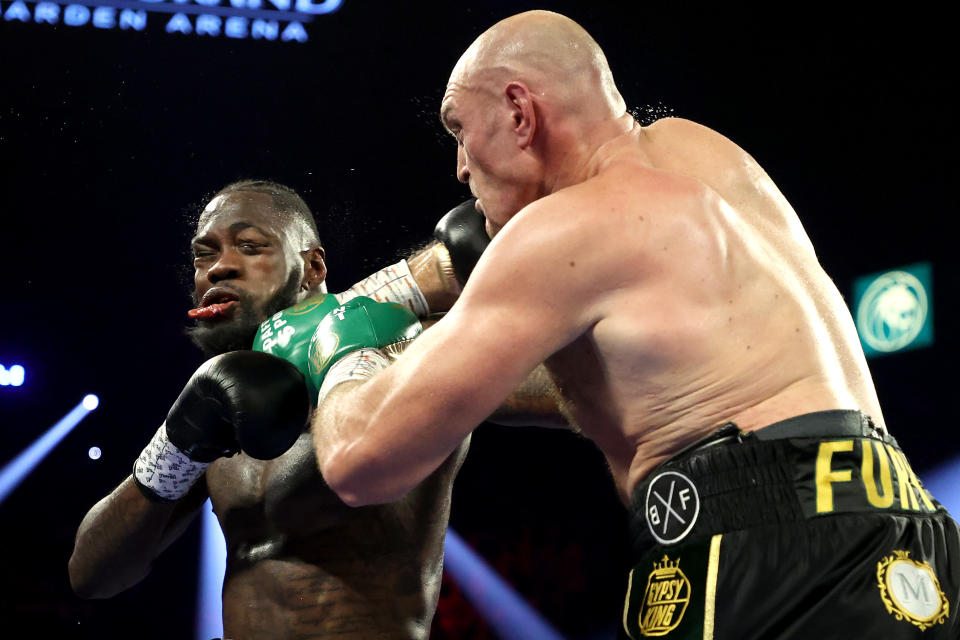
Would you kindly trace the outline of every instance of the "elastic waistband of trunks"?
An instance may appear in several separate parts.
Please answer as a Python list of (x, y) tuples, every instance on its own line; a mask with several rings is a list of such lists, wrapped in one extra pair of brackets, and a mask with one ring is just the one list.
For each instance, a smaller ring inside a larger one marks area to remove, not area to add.
[(731, 422), (657, 466), (634, 490), (630, 505), (630, 524), (635, 554), (644, 554), (655, 544), (670, 546), (690, 537), (700, 537), (772, 524), (788, 523), (844, 513), (904, 513), (916, 516), (943, 510), (923, 487), (893, 437), (877, 428), (869, 417), (858, 411), (836, 410), (804, 414), (746, 434)]

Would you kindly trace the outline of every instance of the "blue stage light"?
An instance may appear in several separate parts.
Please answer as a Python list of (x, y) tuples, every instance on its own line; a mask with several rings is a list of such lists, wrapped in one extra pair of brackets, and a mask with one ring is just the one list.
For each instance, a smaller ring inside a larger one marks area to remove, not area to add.
[(89, 458), (93, 460), (97, 460), (101, 458), (102, 452), (99, 447), (94, 446), (89, 448), (88, 453)]
[(201, 510), (202, 529), (201, 554), (199, 565), (199, 581), (197, 599), (197, 610), (195, 624), (195, 640), (208, 640), (222, 637), (223, 632), (222, 617), (222, 591), (226, 565), (226, 549), (225, 540), (218, 520), (212, 509), (211, 502), (208, 498)]
[(960, 455), (952, 460), (933, 469), (925, 471), (919, 474), (926, 489), (956, 518), (960, 515)]
[(99, 398), (94, 394), (87, 394), (83, 399), (82, 403), (83, 407), (89, 411), (96, 409), (99, 405)]
[(8, 368), (1, 364), (0, 365), (0, 386), (12, 386), (17, 387), (22, 385), (25, 380), (25, 371), (24, 367), (18, 364), (13, 365)]
[(92, 409), (88, 408), (88, 398), (97, 396), (88, 396), (37, 440), (0, 470), (0, 503), (2, 503), (12, 490), (18, 486), (23, 480), (39, 463)]
[(493, 629), (502, 640), (562, 640), (562, 636), (555, 630), (533, 609), (462, 540), (452, 529), (447, 529), (444, 567), (476, 610)]

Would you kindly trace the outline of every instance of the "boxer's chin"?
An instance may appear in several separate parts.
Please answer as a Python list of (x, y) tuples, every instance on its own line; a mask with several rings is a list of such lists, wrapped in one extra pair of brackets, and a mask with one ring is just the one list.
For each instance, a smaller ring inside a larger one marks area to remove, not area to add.
[(210, 357), (231, 351), (249, 349), (262, 319), (246, 301), (240, 301), (231, 317), (197, 321), (195, 326), (186, 329), (186, 333), (190, 339), (206, 356)]
[(190, 339), (206, 356), (210, 357), (231, 351), (250, 349), (260, 324), (275, 313), (294, 305), (298, 302), (297, 296), (300, 288), (300, 275), (295, 271), (289, 276), (285, 285), (259, 308), (243, 295), (232, 310), (232, 315), (228, 317), (197, 321), (195, 325), (186, 329), (186, 333)]

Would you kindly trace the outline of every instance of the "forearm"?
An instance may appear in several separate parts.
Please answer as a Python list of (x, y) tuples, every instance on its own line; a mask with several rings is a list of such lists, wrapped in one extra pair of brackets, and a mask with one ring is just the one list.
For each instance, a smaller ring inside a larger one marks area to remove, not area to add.
[(127, 477), (114, 491), (99, 502), (86, 514), (78, 530), (72, 555), (69, 561), (69, 574), (72, 587), (79, 596), (87, 598), (108, 598), (141, 581), (148, 574), (153, 561), (186, 527), (206, 497), (205, 485), (201, 482), (179, 501), (170, 503), (150, 502), (135, 484), (132, 477)]
[(333, 387), (319, 405), (314, 413), (311, 424), (311, 431), (316, 461), (325, 483), (347, 504), (354, 507), (359, 505), (344, 492), (343, 485), (331, 477), (330, 468), (332, 462), (342, 455), (344, 442), (350, 440), (354, 436), (356, 425), (344, 425), (357, 411), (361, 411), (366, 407), (348, 392), (367, 382), (353, 379), (342, 382)]
[[(476, 426), (482, 423), (536, 365), (517, 359), (501, 369), (502, 374), (489, 384), (480, 386), (473, 384), (474, 376), (487, 376), (489, 363), (482, 360), (466, 363), (456, 357), (463, 332), (454, 325), (444, 323), (451, 319), (449, 314), (421, 339), (416, 340), (395, 363), (372, 376), (362, 373), (366, 365), (386, 358), (357, 351), (345, 357), (330, 369), (320, 391), (319, 405), (313, 421), (313, 434), (317, 460), (326, 483), (350, 506), (391, 502), (403, 496), (436, 469)], [(421, 348), (430, 336), (435, 338), (428, 349)], [(369, 380), (357, 383), (354, 373)]]
[[(417, 452), (412, 456), (404, 439), (384, 438), (378, 426), (391, 422), (377, 408), (389, 394), (392, 384), (381, 385), (379, 379), (390, 377), (387, 369), (368, 381), (350, 380), (336, 384), (324, 398), (315, 413), (312, 430), (317, 461), (325, 481), (344, 502), (353, 507), (393, 502), (401, 498), (437, 468), (470, 431), (457, 434), (443, 430), (444, 419), (439, 417), (439, 424), (419, 414), (416, 419), (431, 431), (413, 444)], [(403, 403), (404, 413), (422, 414), (417, 408), (419, 403), (414, 399)], [(408, 423), (407, 415), (396, 415), (397, 423)]]

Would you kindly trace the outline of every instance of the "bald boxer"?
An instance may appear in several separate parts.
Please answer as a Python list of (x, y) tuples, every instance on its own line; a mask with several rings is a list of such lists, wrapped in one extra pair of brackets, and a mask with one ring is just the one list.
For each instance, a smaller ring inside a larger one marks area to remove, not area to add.
[[(154, 451), (182, 442), (171, 432), (172, 422), (196, 426), (205, 416), (182, 416), (192, 405), (182, 398), (196, 391), (196, 378), (212, 369), (206, 365), (192, 379), (154, 440), (141, 456), (134, 474), (92, 508), (80, 525), (69, 567), (73, 589), (84, 598), (107, 598), (141, 581), (162, 552), (182, 533), (209, 496), (228, 544), (223, 596), (224, 637), (233, 639), (352, 638), (427, 638), (438, 595), (452, 481), (468, 449), (465, 439), (418, 487), (393, 504), (357, 509), (349, 508), (327, 488), (319, 474), (304, 414), (298, 430), (303, 431), (290, 449), (275, 459), (261, 460), (243, 452), (207, 463), (181, 459), (176, 474), (189, 467), (197, 477), (192, 487), (181, 477), (175, 485), (156, 481)], [(230, 352), (213, 363), (246, 353), (280, 362), (278, 358), (239, 349), (249, 349), (259, 325), (277, 312), (306, 299), (317, 300), (325, 294), (326, 262), (313, 219), (304, 201), (290, 189), (270, 182), (250, 181), (227, 186), (203, 210), (193, 239), (195, 324), (189, 331), (192, 340), (209, 356)], [(359, 295), (401, 303), (422, 315), (447, 308), (459, 290), (442, 244), (435, 243), (410, 259), (376, 273), (336, 298), (340, 303)], [(290, 374), (282, 369), (271, 370), (260, 382), (247, 382), (260, 365), (243, 360), (235, 366), (220, 365), (216, 375), (229, 378), (239, 402), (266, 404), (264, 386)], [(282, 419), (287, 407), (257, 406), (256, 411)], [(275, 425), (259, 424), (269, 437)]]
[(331, 388), (312, 425), (320, 468), (329, 485), (350, 505), (377, 504), (402, 497), (444, 462), (459, 442), (541, 361), (562, 392), (564, 411), (606, 455), (615, 485), (630, 508), (636, 557), (624, 609), (624, 626), (633, 638), (960, 638), (960, 550), (957, 525), (919, 482), (888, 430), (853, 323), (839, 291), (823, 270), (796, 214), (766, 172), (736, 143), (694, 122), (669, 117), (642, 128), (628, 113), (603, 52), (585, 30), (564, 16), (540, 11), (511, 16), (483, 33), (455, 64), (442, 101), (440, 117), (457, 142), (457, 178), (471, 187), (493, 240), (453, 309), (396, 363), (365, 382), (348, 381)]

